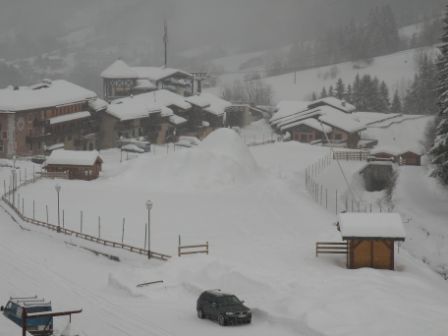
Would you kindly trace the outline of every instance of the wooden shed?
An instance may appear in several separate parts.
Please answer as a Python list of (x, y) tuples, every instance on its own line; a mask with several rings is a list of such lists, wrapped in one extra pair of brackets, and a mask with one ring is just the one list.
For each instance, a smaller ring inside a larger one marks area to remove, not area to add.
[(54, 150), (47, 159), (43, 167), (50, 173), (67, 173), (69, 178), (69, 179), (92, 180), (98, 178), (99, 174), (101, 170), (103, 161), (97, 151), (83, 151), (61, 150)]
[(409, 151), (404, 152), (399, 155), (399, 164), (402, 165), (407, 165), (420, 166), (421, 164), (421, 155), (418, 153), (417, 152), (408, 150)]
[(353, 269), (364, 267), (369, 267), (379, 269), (384, 269), (395, 270), (395, 241), (405, 241), (405, 233), (400, 214), (395, 213), (340, 213), (338, 227), (341, 233), (342, 239), (348, 242), (347, 267)]

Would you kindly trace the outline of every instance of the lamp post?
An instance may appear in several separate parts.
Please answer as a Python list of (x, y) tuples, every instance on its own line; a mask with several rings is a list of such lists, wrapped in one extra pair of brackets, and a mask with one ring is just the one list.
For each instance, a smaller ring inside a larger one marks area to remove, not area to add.
[(151, 257), (150, 246), (150, 212), (153, 206), (153, 205), (152, 201), (148, 200), (147, 202), (146, 200), (146, 206), (148, 213), (148, 221), (147, 238), (148, 255), (148, 259), (152, 258)]
[(57, 197), (58, 211), (58, 232), (60, 232), (60, 194), (61, 188), (60, 184), (56, 184), (55, 187), (55, 189), (57, 193)]

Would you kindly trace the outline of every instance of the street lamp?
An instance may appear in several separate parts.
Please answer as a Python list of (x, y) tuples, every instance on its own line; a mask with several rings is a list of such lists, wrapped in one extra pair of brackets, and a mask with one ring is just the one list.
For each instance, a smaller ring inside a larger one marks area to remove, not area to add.
[(152, 258), (151, 257), (150, 246), (150, 212), (153, 206), (153, 205), (152, 201), (148, 200), (147, 202), (146, 200), (146, 206), (148, 213), (148, 228), (147, 233), (148, 251), (148, 259)]
[(58, 232), (60, 232), (60, 194), (61, 188), (60, 184), (56, 184), (55, 187), (56, 193), (57, 191), (58, 207)]

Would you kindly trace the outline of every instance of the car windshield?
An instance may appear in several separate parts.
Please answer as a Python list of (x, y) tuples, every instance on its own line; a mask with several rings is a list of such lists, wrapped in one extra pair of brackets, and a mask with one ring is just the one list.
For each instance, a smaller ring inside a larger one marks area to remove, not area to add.
[(222, 297), (218, 297), (216, 301), (219, 306), (225, 306), (232, 305), (241, 304), (241, 301), (235, 296), (220, 296)]

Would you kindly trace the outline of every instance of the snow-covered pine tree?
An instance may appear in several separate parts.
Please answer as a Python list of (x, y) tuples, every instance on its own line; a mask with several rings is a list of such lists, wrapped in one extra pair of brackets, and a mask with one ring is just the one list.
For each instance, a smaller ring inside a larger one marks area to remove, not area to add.
[(335, 96), (334, 90), (332, 85), (330, 85), (328, 92), (328, 96), (333, 97)]
[(398, 93), (397, 89), (394, 94), (390, 110), (391, 113), (402, 113), (402, 106), (400, 98), (398, 94)]
[(447, 7), (444, 19), (444, 23), (442, 39), (442, 44), (440, 48), (441, 55), (439, 56), (438, 67), (438, 75), (439, 82), (438, 89), (440, 113), (440, 121), (436, 130), (436, 136), (433, 147), (430, 152), (433, 157), (433, 162), (436, 166), (433, 172), (433, 176), (438, 177), (443, 184), (448, 185), (448, 5)]
[(341, 78), (339, 78), (336, 84), (336, 88), (335, 92), (336, 98), (341, 99), (341, 100), (344, 99), (345, 91), (345, 86)]
[(328, 94), (326, 88), (324, 87), (321, 92), (320, 97), (321, 99), (324, 98), (328, 97)]
[(344, 96), (344, 100), (345, 100), (350, 103), (353, 104), (353, 93), (352, 86), (350, 83), (347, 87), (347, 89)]
[(378, 111), (381, 112), (385, 112), (383, 113), (389, 112), (390, 108), (390, 100), (388, 87), (384, 81), (382, 81), (379, 88), (379, 107)]

